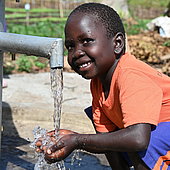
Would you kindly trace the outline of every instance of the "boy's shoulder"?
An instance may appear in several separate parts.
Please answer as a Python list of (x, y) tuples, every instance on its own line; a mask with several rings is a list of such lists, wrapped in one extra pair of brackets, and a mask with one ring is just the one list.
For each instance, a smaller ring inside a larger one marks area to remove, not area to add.
[(120, 68), (118, 68), (119, 70), (124, 72), (127, 71), (125, 72), (129, 71), (140, 72), (144, 72), (146, 73), (152, 71), (150, 72), (155, 72), (155, 69), (151, 67), (151, 66), (144, 62), (138, 59), (133, 55), (132, 55), (129, 53), (125, 53), (120, 59), (118, 66)]
[(132, 55), (127, 53), (126, 54), (122, 56), (119, 63), (116, 72), (117, 70), (117, 74), (116, 78), (119, 82), (123, 82), (128, 79), (136, 81), (134, 80), (138, 78), (139, 78), (142, 80), (150, 79), (150, 80), (158, 83), (159, 82), (169, 82), (170, 84), (170, 77), (160, 72), (156, 69), (152, 67), (148, 64), (136, 58)]

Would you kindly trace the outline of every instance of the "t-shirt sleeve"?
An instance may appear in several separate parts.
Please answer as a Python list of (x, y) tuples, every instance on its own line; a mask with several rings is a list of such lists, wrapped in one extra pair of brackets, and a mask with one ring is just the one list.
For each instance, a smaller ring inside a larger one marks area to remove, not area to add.
[(95, 86), (98, 84), (93, 84), (98, 82), (93, 80), (91, 83), (91, 87), (92, 99), (93, 97), (92, 102), (92, 108), (93, 116), (93, 120), (95, 127), (95, 129), (99, 132), (109, 132), (113, 131), (117, 128), (115, 124), (110, 120), (107, 117), (102, 110), (102, 108), (100, 106), (98, 94), (97, 89)]
[(161, 88), (152, 80), (147, 76), (140, 72), (126, 71), (120, 80), (120, 97), (119, 95), (121, 107), (122, 110), (124, 127), (139, 123), (147, 123), (151, 124), (156, 125), (158, 124), (159, 118), (162, 102), (162, 96), (163, 96)]

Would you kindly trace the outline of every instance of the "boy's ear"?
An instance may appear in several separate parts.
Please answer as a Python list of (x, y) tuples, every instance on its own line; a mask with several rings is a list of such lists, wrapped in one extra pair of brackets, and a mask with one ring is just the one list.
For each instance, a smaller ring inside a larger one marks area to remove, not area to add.
[(113, 40), (114, 46), (114, 53), (117, 55), (121, 54), (124, 49), (125, 43), (125, 39), (124, 35), (120, 32), (119, 32), (114, 36)]

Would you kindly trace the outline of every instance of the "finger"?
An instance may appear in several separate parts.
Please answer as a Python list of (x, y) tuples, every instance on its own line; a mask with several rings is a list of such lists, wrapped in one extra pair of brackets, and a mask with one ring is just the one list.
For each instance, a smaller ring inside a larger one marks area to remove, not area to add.
[(43, 151), (39, 148), (35, 148), (37, 149), (35, 151), (40, 153), (41, 152)]
[(47, 149), (47, 146), (44, 145), (43, 147), (42, 145), (42, 149), (45, 153)]
[(77, 134), (77, 133), (70, 130), (62, 129), (60, 129), (59, 134), (62, 135), (73, 134)]
[(55, 132), (54, 130), (50, 131), (46, 134), (49, 136), (54, 136)]
[(39, 140), (34, 144), (38, 147), (40, 147), (42, 145), (42, 141), (40, 140)]
[(55, 136), (53, 137), (51, 137), (51, 141), (55, 143), (57, 139)]
[(61, 161), (62, 159), (53, 153), (50, 155), (46, 154), (45, 157), (46, 162), (52, 164), (50, 163), (54, 163), (58, 161)]
[(49, 155), (50, 154), (45, 154), (45, 160), (48, 160), (48, 162), (52, 162), (51, 163), (63, 160), (65, 158), (64, 155), (65, 157), (64, 153), (64, 149), (60, 149), (62, 150), (58, 150), (57, 152), (52, 153)]

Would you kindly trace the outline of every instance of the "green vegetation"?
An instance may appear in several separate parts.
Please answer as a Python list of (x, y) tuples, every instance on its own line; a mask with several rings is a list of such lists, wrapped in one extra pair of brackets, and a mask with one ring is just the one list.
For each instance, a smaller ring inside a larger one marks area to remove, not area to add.
[(64, 38), (64, 29), (65, 21), (60, 22), (56, 23), (50, 22), (51, 21), (46, 21), (44, 22), (37, 22), (33, 24), (29, 25), (21, 24), (7, 23), (7, 31), (11, 33), (23, 34), (32, 35), (41, 36), (45, 37)]
[(11, 74), (14, 69), (15, 71), (15, 66), (14, 66), (10, 64), (6, 64), (6, 62), (3, 66), (3, 73), (4, 75)]
[(134, 6), (140, 6), (148, 8), (149, 8), (153, 7), (151, 8), (163, 7), (167, 7), (167, 6), (169, 2), (169, 0), (139, 0), (141, 1), (135, 0), (128, 0), (128, 4)]
[(16, 61), (8, 61), (4, 62), (3, 68), (4, 74), (10, 74), (14, 71), (21, 72), (26, 72), (28, 73), (38, 71), (43, 69), (47, 67), (49, 63), (49, 59), (39, 58), (35, 56), (18, 55), (17, 54)]
[[(30, 15), (42, 15), (40, 14), (45, 13), (49, 15), (59, 14), (59, 9), (42, 8), (41, 8), (34, 8), (29, 10)], [(6, 16), (8, 19), (11, 15), (10, 14), (14, 15), (15, 16), (16, 14), (21, 15), (25, 14), (27, 11), (23, 8), (5, 8)], [(70, 10), (64, 10), (65, 17), (67, 17), (70, 12)]]
[(17, 70), (20, 72), (24, 72), (22, 71), (28, 72), (28, 73), (32, 71), (33, 68), (38, 67), (40, 69), (42, 69), (48, 66), (46, 65), (49, 63), (45, 62), (47, 63), (43, 63), (39, 62), (37, 57), (33, 56), (29, 56), (29, 57), (25, 55), (21, 55), (17, 60), (16, 62), (17, 64)]
[(142, 19), (136, 19), (134, 24), (131, 24), (126, 21), (124, 21), (125, 30), (128, 35), (133, 35), (138, 34), (142, 32), (147, 29), (146, 24), (150, 22), (150, 20)]
[[(29, 19), (29, 23), (33, 23), (46, 21), (57, 22), (61, 22), (66, 21), (66, 18), (59, 18), (47, 17), (45, 18), (31, 18)], [(20, 18), (22, 19), (16, 19), (10, 20), (10, 23), (26, 23), (26, 19), (24, 18)]]
[(18, 67), (18, 71), (23, 72), (21, 71), (30, 72), (32, 67), (33, 67), (33, 63), (31, 59), (30, 61), (31, 56), (29, 59), (29, 57), (21, 56), (20, 57), (17, 61)]
[(164, 42), (163, 45), (167, 47), (170, 47), (170, 40), (168, 40)]
[[(50, 13), (55, 12), (59, 12), (59, 10), (57, 9), (41, 8), (33, 8), (35, 9), (30, 9), (30, 13), (43, 13), (52, 12)], [(27, 11), (23, 8), (5, 8), (5, 11), (8, 13), (23, 13)]]
[(38, 8), (34, 9), (30, 9), (29, 12), (24, 9), (20, 8), (19, 9), (13, 8), (5, 8), (6, 16), (5, 14), (6, 19), (13, 23), (17, 23), (22, 22), (22, 23), (26, 22), (26, 18), (29, 13), (29, 22), (33, 22), (50, 21), (55, 22), (66, 21), (66, 18), (70, 12), (70, 10), (64, 10), (64, 18), (60, 18), (59, 10), (57, 9), (53, 9), (43, 8), (45, 9)]

